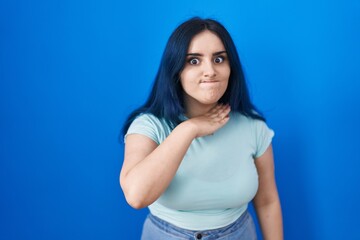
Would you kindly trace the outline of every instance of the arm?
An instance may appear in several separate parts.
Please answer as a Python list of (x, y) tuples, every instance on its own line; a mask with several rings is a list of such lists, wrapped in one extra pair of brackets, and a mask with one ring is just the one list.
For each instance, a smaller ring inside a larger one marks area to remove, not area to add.
[(124, 161), (120, 175), (120, 183), (128, 203), (133, 207), (138, 209), (148, 206), (161, 196), (168, 186), (175, 175), (178, 168), (182, 160), (192, 141), (197, 137), (208, 135), (225, 125), (229, 118), (228, 115), (231, 109), (227, 106), (218, 105), (203, 116), (190, 119), (178, 125), (164, 141), (159, 145), (149, 138), (139, 134), (131, 134), (127, 136), (125, 147)]
[(257, 193), (253, 201), (256, 212), (258, 217), (264, 240), (282, 240), (283, 236), (282, 215), (280, 202), (276, 185), (274, 173), (274, 164), (272, 146), (270, 145), (263, 155), (256, 159), (255, 162), (257, 169), (259, 177), (259, 188)]

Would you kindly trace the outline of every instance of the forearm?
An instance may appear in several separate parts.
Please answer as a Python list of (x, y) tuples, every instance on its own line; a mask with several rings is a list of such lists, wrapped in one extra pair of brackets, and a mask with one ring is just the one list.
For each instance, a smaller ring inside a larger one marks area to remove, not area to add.
[(275, 201), (261, 205), (259, 203), (258, 205), (254, 204), (257, 215), (263, 236), (263, 240), (282, 240), (283, 238), (283, 231), (282, 216), (280, 203), (279, 199), (275, 200)]
[(191, 125), (191, 124), (186, 121), (178, 125), (164, 141), (152, 152), (148, 156), (133, 167), (126, 173), (122, 173), (121, 180), (121, 184), (129, 204), (136, 208), (141, 208), (149, 205), (159, 198), (161, 194), (165, 191), (175, 175), (178, 168), (183, 158), (191, 143), (195, 137), (194, 130)]

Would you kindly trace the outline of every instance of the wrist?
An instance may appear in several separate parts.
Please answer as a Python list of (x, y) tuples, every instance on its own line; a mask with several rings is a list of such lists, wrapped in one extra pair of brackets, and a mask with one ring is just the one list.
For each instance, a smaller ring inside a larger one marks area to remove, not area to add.
[(196, 125), (189, 119), (179, 124), (178, 127), (181, 128), (181, 132), (189, 136), (193, 139), (195, 139), (198, 135), (198, 130)]

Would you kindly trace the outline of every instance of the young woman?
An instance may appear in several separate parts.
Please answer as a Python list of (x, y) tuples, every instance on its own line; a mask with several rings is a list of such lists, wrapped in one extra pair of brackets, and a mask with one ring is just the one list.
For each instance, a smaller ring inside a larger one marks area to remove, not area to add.
[(234, 44), (228, 32), (219, 22), (209, 19), (192, 18), (179, 26), (171, 35), (166, 46), (154, 85), (146, 103), (131, 114), (124, 125), (125, 145), (124, 161), (120, 176), (120, 183), (128, 203), (136, 209), (148, 207), (150, 212), (144, 224), (142, 236), (143, 240), (178, 239), (256, 239), (256, 233), (252, 219), (247, 210), (248, 203), (253, 200), (264, 238), (268, 240), (283, 240), (281, 208), (274, 176), (274, 164), (271, 144), (273, 132), (250, 100), (239, 58)]

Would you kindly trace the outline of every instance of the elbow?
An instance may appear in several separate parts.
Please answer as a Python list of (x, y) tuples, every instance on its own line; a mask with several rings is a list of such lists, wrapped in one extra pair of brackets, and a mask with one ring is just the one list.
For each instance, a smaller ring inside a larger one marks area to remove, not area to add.
[(137, 209), (141, 209), (146, 207), (150, 204), (147, 204), (144, 197), (141, 196), (143, 195), (137, 192), (139, 191), (136, 191), (136, 188), (129, 186), (123, 178), (120, 178), (120, 185), (124, 194), (125, 198), (127, 202), (132, 208)]
[(147, 204), (146, 204), (138, 198), (125, 195), (126, 200), (129, 205), (133, 208), (138, 210), (144, 208), (148, 206)]
[(254, 204), (255, 209), (259, 209), (263, 208), (274, 207), (280, 206), (280, 200), (278, 196), (276, 195), (277, 196), (265, 197), (264, 198), (257, 196), (255, 197), (253, 202)]
[(138, 210), (144, 208), (148, 206), (144, 198), (143, 198), (138, 194), (137, 194), (130, 190), (131, 191), (124, 191), (125, 198), (128, 204), (133, 208)]

